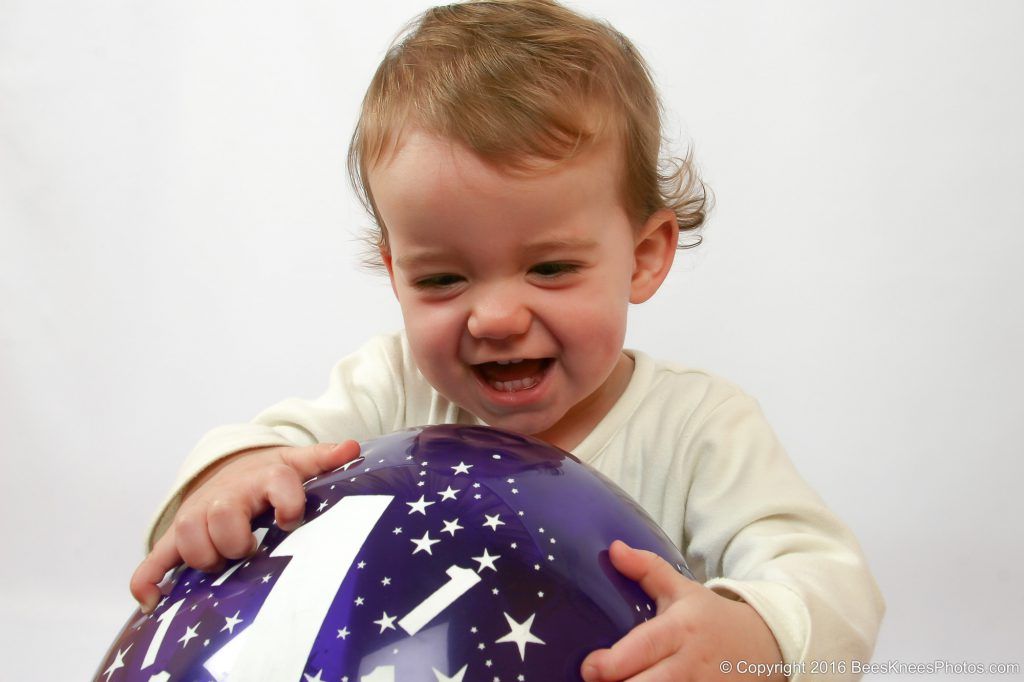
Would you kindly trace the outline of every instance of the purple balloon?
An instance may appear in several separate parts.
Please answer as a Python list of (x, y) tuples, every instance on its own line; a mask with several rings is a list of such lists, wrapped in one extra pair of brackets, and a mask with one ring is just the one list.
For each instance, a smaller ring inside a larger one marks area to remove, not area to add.
[(608, 547), (615, 538), (658, 554), (691, 579), (680, 552), (641, 507), (616, 485), (568, 453), (533, 438), (485, 427), (445, 425), (410, 429), (364, 442), (360, 458), (333, 472), (307, 482), (306, 523), (289, 534), (274, 525), (272, 511), (253, 520), (261, 544), (256, 554), (213, 575), (182, 567), (160, 586), (164, 597), (152, 615), (134, 614), (106, 654), (94, 679), (106, 682), (145, 681), (445, 682), (579, 680), (579, 667), (590, 650), (609, 646), (655, 613), (655, 606), (637, 584), (618, 573), (608, 559)]

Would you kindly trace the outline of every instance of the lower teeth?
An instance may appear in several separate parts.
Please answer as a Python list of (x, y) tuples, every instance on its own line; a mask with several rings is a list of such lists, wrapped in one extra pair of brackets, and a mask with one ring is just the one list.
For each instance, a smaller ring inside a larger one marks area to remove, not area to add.
[(510, 381), (492, 381), (491, 386), (497, 390), (507, 392), (513, 392), (533, 387), (539, 382), (535, 377), (527, 377), (524, 379), (518, 379)]

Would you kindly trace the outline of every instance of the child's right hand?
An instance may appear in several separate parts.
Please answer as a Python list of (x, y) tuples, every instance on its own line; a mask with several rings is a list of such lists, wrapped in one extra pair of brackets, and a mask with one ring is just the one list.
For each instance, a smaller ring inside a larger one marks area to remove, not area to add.
[(323, 443), (307, 447), (264, 447), (236, 453), (207, 468), (186, 488), (183, 501), (172, 524), (137, 568), (130, 581), (130, 590), (144, 613), (152, 612), (161, 596), (158, 584), (168, 571), (183, 562), (192, 567), (205, 572), (220, 570), (227, 559), (240, 559), (255, 551), (257, 544), (251, 528), (251, 519), (273, 506), (277, 525), (286, 531), (296, 529), (303, 519), (305, 504), (303, 482), (323, 473), (331, 471), (356, 458), (359, 453), (359, 443), (349, 440), (339, 444)]

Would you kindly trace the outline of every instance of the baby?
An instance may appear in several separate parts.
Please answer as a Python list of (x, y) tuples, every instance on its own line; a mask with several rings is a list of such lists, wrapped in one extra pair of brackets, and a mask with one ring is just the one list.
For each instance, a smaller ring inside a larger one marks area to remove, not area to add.
[[(305, 504), (302, 482), (357, 457), (358, 441), (415, 425), (446, 423), (483, 424), (533, 435), (569, 451), (617, 482), (641, 504), (680, 547), (699, 582), (689, 581), (658, 556), (616, 542), (609, 550), (614, 567), (640, 584), (657, 604), (657, 614), (610, 648), (593, 652), (581, 665), (584, 680), (702, 680), (747, 678), (737, 663), (764, 664), (775, 680), (812, 674), (802, 663), (869, 659), (884, 605), (854, 537), (797, 475), (754, 400), (723, 379), (623, 348), (628, 306), (649, 300), (665, 280), (684, 233), (700, 228), (705, 218), (705, 191), (688, 160), (661, 160), (660, 104), (645, 63), (630, 42), (614, 29), (547, 0), (505, 0), (457, 4), (428, 10), (405, 31), (380, 64), (366, 95), (348, 157), (353, 184), (374, 220), (373, 251), (386, 271), (404, 317), (404, 332), (376, 337), (334, 367), (326, 393), (316, 400), (287, 399), (247, 423), (210, 431), (189, 456), (150, 533), (150, 553), (135, 572), (130, 587), (145, 611), (151, 611), (159, 598), (158, 581), (179, 562), (208, 571), (256, 550), (250, 519), (270, 507), (285, 530), (300, 525)], [(828, 669), (830, 680), (846, 677), (838, 665)]]

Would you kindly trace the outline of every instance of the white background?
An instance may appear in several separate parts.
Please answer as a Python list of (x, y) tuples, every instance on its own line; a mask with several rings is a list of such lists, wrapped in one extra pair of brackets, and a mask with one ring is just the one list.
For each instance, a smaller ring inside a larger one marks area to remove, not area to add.
[[(92, 674), (133, 606), (126, 583), (141, 554), (144, 529), (187, 451), (207, 428), (245, 419), (287, 395), (318, 395), (332, 363), (372, 334), (401, 326), (386, 281), (358, 270), (354, 237), (367, 222), (348, 187), (343, 158), (362, 94), (390, 39), (426, 2), (392, 2), (361, 10), (342, 2), (169, 2), (0, 0), (0, 662), (2, 679), (82, 680)], [(628, 346), (724, 375), (757, 396), (801, 472), (858, 534), (889, 604), (875, 660), (1022, 661), (1022, 462), (1024, 183), (1024, 4), (1017, 2), (581, 2), (574, 7), (610, 20), (648, 56), (664, 97), (677, 152), (690, 144), (718, 203), (698, 253), (686, 252), (656, 299), (632, 310)]]

